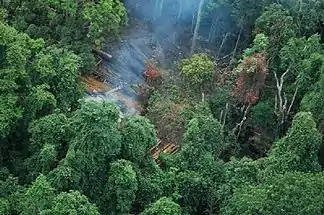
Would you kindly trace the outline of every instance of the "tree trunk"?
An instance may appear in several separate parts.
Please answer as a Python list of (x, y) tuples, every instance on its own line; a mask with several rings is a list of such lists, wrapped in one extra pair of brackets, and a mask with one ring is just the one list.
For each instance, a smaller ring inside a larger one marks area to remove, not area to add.
[(235, 46), (232, 57), (232, 61), (234, 59), (237, 51), (239, 41), (240, 41), (241, 36), (243, 29), (243, 24), (241, 24), (241, 25), (238, 37), (237, 38)]
[(97, 55), (101, 57), (101, 58), (105, 60), (109, 60), (113, 57), (111, 55), (103, 51), (94, 49), (93, 48), (92, 52)]
[(219, 21), (219, 16), (217, 15), (218, 16), (214, 16), (212, 20), (212, 22), (209, 33), (208, 40), (210, 44), (212, 41), (213, 41), (217, 27), (218, 19)]
[(198, 10), (196, 23), (193, 37), (192, 42), (191, 51), (191, 55), (193, 55), (196, 45), (196, 41), (198, 36), (200, 26), (202, 11), (203, 10), (204, 0), (200, 0), (200, 2)]
[(164, 0), (161, 0), (159, 12), (160, 16), (162, 15), (164, 3)]
[(177, 18), (178, 22), (179, 21), (182, 15), (182, 9), (183, 5), (182, 7), (182, 2), (183, 1), (179, 0), (179, 10)]
[(229, 33), (227, 32), (224, 37), (219, 48), (218, 52), (216, 57), (218, 57), (220, 54), (224, 44), (227, 39), (227, 38), (229, 35)]

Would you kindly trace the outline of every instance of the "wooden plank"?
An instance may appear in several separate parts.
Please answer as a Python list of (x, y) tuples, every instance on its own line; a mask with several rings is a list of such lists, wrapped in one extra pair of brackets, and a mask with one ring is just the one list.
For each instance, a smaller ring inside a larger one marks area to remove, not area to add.
[(98, 92), (105, 92), (109, 90), (109, 87), (105, 84), (104, 83), (99, 81), (93, 77), (89, 76), (81, 76), (80, 78), (82, 83), (83, 82), (86, 85), (87, 89), (87, 90), (89, 93)]

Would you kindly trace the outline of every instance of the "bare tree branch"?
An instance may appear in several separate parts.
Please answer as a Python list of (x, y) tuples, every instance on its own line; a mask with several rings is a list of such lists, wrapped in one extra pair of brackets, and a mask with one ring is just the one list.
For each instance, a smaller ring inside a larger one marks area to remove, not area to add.
[(287, 112), (287, 115), (289, 115), (291, 111), (293, 105), (298, 91), (298, 87), (296, 87), (293, 97)]
[(279, 109), (278, 108), (278, 96), (276, 94), (275, 99), (275, 110)]
[(289, 68), (282, 74), (281, 79), (281, 85), (282, 87), (284, 80), (285, 75), (286, 77), (286, 73), (287, 75), (290, 70), (290, 68)]
[(218, 50), (217, 57), (219, 56), (224, 44), (227, 39), (229, 35), (228, 31), (223, 38), (220, 46)]
[(237, 137), (238, 138), (240, 134), (242, 127), (247, 118), (248, 117), (246, 117), (249, 110), (252, 105), (250, 103), (246, 108), (244, 112), (244, 114), (241, 121), (234, 127), (233, 132), (234, 134), (236, 130), (238, 130)]
[(226, 122), (226, 118), (228, 113), (229, 104), (227, 103), (226, 102), (226, 107), (224, 117), (223, 124), (222, 124), (224, 128)]
[(282, 109), (284, 112), (287, 108), (287, 101), (288, 103), (286, 94), (284, 91), (284, 102), (282, 108)]
[(278, 117), (280, 117), (281, 124), (285, 124), (284, 123), (287, 119), (287, 117), (290, 113), (294, 102), (296, 98), (298, 91), (298, 87), (296, 87), (293, 97), (287, 111), (288, 100), (285, 92), (282, 92), (284, 84), (284, 80), (285, 76), (289, 73), (290, 69), (290, 66), (281, 76), (279, 81), (277, 74), (274, 72), (273, 71), (276, 82), (277, 90), (277, 94), (275, 98), (275, 108), (277, 112)]
[(220, 114), (220, 118), (219, 121), (222, 122), (223, 118), (223, 109)]

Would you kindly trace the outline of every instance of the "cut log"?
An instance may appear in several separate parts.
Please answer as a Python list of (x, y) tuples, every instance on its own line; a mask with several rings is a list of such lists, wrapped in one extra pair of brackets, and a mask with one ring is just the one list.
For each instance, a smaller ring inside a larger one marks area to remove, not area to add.
[(107, 85), (101, 82), (92, 76), (81, 76), (80, 78), (82, 82), (86, 85), (88, 93), (94, 93), (95, 91), (100, 93), (109, 91), (110, 89)]
[(112, 57), (113, 56), (103, 51), (94, 49), (93, 48), (92, 52), (105, 60), (110, 60)]
[(118, 91), (122, 89), (122, 86), (120, 86), (118, 87), (113, 89), (105, 93), (105, 95), (108, 95)]

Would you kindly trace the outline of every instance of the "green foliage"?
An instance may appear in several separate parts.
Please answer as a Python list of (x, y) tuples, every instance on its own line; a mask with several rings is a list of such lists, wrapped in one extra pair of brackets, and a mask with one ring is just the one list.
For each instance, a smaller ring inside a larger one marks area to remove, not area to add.
[(77, 81), (77, 71), (79, 67), (77, 56), (68, 51), (54, 47), (48, 48), (44, 48), (44, 41), (41, 39), (34, 40), (25, 34), (19, 33), (13, 28), (0, 22), (0, 46), (4, 48), (4, 59), (1, 64), (0, 91), (2, 97), (0, 107), (0, 133), (3, 137), (9, 135), (12, 127), (17, 125), (23, 119), (26, 125), (34, 119), (50, 113), (57, 107), (63, 111), (69, 111), (77, 102), (81, 95)]
[[(89, 27), (89, 31), (86, 37), (95, 38), (96, 45), (100, 45), (107, 36), (111, 37), (116, 36), (119, 31), (120, 26), (125, 25), (127, 20), (126, 15), (126, 10), (123, 5), (121, 1), (107, 0), (101, 0), (97, 3), (91, 2), (86, 3), (83, 10), (82, 15), (85, 20), (90, 23)], [(98, 39), (101, 40), (98, 44)]]
[(143, 211), (140, 215), (179, 215), (181, 214), (181, 210), (180, 206), (176, 203), (172, 201), (172, 199), (165, 197), (163, 197), (161, 198), (149, 207)]
[(253, 46), (250, 48), (245, 49), (243, 54), (243, 58), (245, 58), (249, 56), (251, 56), (256, 53), (260, 53), (267, 49), (269, 45), (269, 41), (268, 37), (264, 34), (257, 34), (254, 39), (253, 42)]
[[(74, 174), (68, 176), (65, 180), (67, 183), (70, 181), (80, 180), (74, 186), (81, 190), (89, 197), (94, 199), (97, 204), (103, 201), (104, 195), (104, 188), (106, 181), (110, 162), (117, 158), (120, 152), (121, 146), (121, 136), (117, 126), (117, 121), (119, 117), (119, 113), (117, 109), (114, 105), (108, 103), (92, 102), (84, 102), (81, 107), (74, 114), (71, 120), (72, 132), (74, 136), (71, 140), (67, 154), (65, 164), (57, 173), (61, 174), (66, 171), (70, 171)], [(65, 176), (56, 175), (57, 180), (58, 179)], [(96, 187), (92, 186), (96, 183)]]
[(181, 117), (185, 120), (185, 124), (187, 128), (189, 123), (192, 119), (197, 118), (212, 118), (213, 116), (209, 106), (207, 102), (197, 102), (195, 105), (186, 107), (182, 110), (181, 115)]
[(15, 91), (19, 90), (19, 85), (17, 83), (18, 79), (23, 81), (26, 74), (25, 67), (30, 50), (28, 50), (27, 43), (28, 39), (27, 35), (22, 34), (18, 34), (14, 29), (0, 22), (0, 46), (5, 47), (4, 58), (1, 64), (0, 70), (2, 75), (1, 74), (0, 81), (1, 85), (0, 90), (1, 94), (0, 113), (0, 134), (3, 138), (10, 133), (11, 129), (23, 115), (23, 108), (19, 104), (19, 96)]
[[(315, 33), (319, 30), (319, 26), (318, 24), (322, 22), (324, 18), (322, 14), (323, 12), (324, 6), (323, 1), (319, 0), (306, 0), (302, 1), (286, 0), (287, 1), (282, 1), (281, 4), (288, 9), (291, 13), (298, 28), (298, 32), (300, 36), (304, 36), (307, 35), (309, 36)], [(320, 15), (315, 15), (315, 14), (319, 14)]]
[(70, 127), (69, 129), (68, 121), (67, 117), (63, 114), (56, 114), (48, 115), (44, 117), (34, 121), (31, 123), (28, 130), (31, 135), (29, 148), (31, 152), (35, 152), (41, 149), (44, 144), (48, 144), (53, 145), (57, 148), (58, 151), (62, 151), (62, 147), (68, 142), (70, 134), (69, 133)]
[(77, 191), (71, 191), (67, 193), (63, 192), (55, 196), (54, 190), (51, 186), (47, 181), (45, 175), (40, 175), (26, 191), (22, 197), (20, 202), (21, 206), (21, 214), (40, 214), (44, 215), (65, 214), (73, 214), (96, 215), (100, 215), (96, 207), (88, 201), (87, 197), (83, 195)]
[(221, 89), (217, 89), (213, 96), (210, 100), (209, 103), (210, 109), (214, 117), (216, 118), (220, 117), (221, 113), (226, 107), (226, 103), (231, 103), (231, 97), (230, 93), (228, 89), (220, 88)]
[[(79, 166), (73, 166), (73, 158), (74, 153), (70, 151), (65, 159), (61, 160), (58, 166), (54, 169), (48, 174), (48, 179), (52, 186), (56, 188), (57, 190), (62, 191), (68, 191), (74, 188), (78, 188), (78, 184), (81, 178), (81, 172), (77, 170), (80, 168), (80, 164)], [(78, 163), (75, 164), (78, 165)]]
[(72, 214), (89, 215), (100, 215), (96, 206), (90, 203), (89, 204), (88, 198), (77, 191), (71, 191), (67, 193), (63, 192), (56, 196), (53, 200), (52, 205), (49, 209), (41, 211), (40, 215), (68, 215)]
[(79, 74), (78, 70), (80, 66), (81, 59), (73, 53), (64, 49), (60, 48), (50, 47), (45, 49), (36, 56), (36, 60), (35, 65), (37, 71), (37, 75), (33, 76), (35, 82), (39, 82), (42, 81), (50, 84), (51, 91), (55, 96), (57, 103), (58, 108), (64, 111), (68, 111), (75, 106), (75, 104), (81, 96), (81, 89), (78, 84), (77, 79)]
[(124, 160), (119, 160), (113, 163), (112, 163), (106, 188), (108, 195), (107, 203), (108, 205), (107, 212), (110, 214), (126, 214), (130, 211), (132, 203), (135, 199), (135, 194), (138, 188), (137, 180), (135, 171), (133, 170), (131, 162)]
[(42, 149), (35, 154), (31, 157), (27, 159), (26, 160), (26, 165), (28, 170), (30, 171), (29, 176), (32, 180), (33, 179), (40, 173), (45, 174), (49, 173), (55, 166), (57, 163), (57, 156), (58, 152), (55, 147), (54, 145), (46, 144), (45, 144)]
[[(196, 150), (201, 151), (199, 154), (204, 151), (212, 152), (216, 159), (218, 158), (225, 147), (224, 142), (224, 136), (223, 129), (221, 125), (218, 121), (213, 118), (209, 117), (201, 117), (199, 118), (195, 118), (190, 121), (186, 132), (184, 136), (184, 141), (186, 144), (193, 145)], [(193, 159), (196, 156), (192, 156)]]
[(7, 13), (5, 9), (1, 8), (0, 9), (0, 22), (5, 23), (6, 17), (7, 17)]
[(9, 202), (5, 199), (4, 198), (0, 198), (0, 214), (5, 215), (9, 215), (10, 213), (10, 206)]
[(7, 136), (10, 132), (12, 128), (13, 125), (17, 123), (17, 122), (22, 116), (22, 112), (23, 112), (21, 107), (17, 107), (18, 99), (15, 95), (9, 94), (8, 94), (4, 96), (0, 96), (1, 101), (0, 106), (0, 136), (3, 137)]
[(208, 189), (208, 185), (205, 180), (203, 176), (195, 172), (191, 171), (187, 171), (185, 172), (181, 172), (176, 176), (177, 188), (180, 196), (181, 196), (180, 200), (182, 207), (184, 207), (186, 212), (190, 214), (197, 213), (201, 210), (200, 206), (205, 206), (205, 201), (206, 197), (205, 196), (207, 192)]
[(199, 88), (203, 87), (203, 86), (208, 84), (211, 82), (215, 67), (215, 65), (213, 61), (205, 54), (195, 54), (189, 59), (184, 59), (180, 61), (179, 66), (180, 71), (182, 76), (189, 82), (195, 86)]
[(148, 112), (146, 116), (156, 127), (157, 135), (162, 141), (169, 142), (177, 143), (181, 142), (183, 133), (185, 132), (185, 120), (181, 116), (181, 114), (185, 106), (185, 105), (177, 103), (168, 98), (156, 93), (150, 99), (149, 103)]
[[(119, 113), (117, 109), (114, 105), (108, 103), (90, 102), (84, 102), (81, 107), (81, 109), (77, 110), (72, 118), (73, 128), (73, 132), (75, 136), (70, 147), (71, 151), (73, 148), (78, 154), (78, 151), (84, 155), (86, 160), (88, 161), (87, 166), (96, 169), (100, 170), (99, 162), (103, 166), (109, 158), (110, 160), (113, 156), (117, 156), (120, 152), (121, 142), (121, 136), (117, 128), (117, 121), (119, 117)], [(93, 165), (90, 163), (93, 162)]]
[(8, 1), (0, 3), (0, 6), (8, 11), (8, 14), (15, 14), (15, 16), (8, 16), (6, 20), (18, 30), (28, 33), (32, 38), (36, 38), (40, 37), (45, 39), (48, 44), (58, 44), (66, 47), (74, 51), (81, 59), (81, 67), (83, 72), (91, 72), (95, 65), (94, 58), (91, 52), (93, 47), (101, 47), (105, 38), (114, 38), (118, 35), (120, 28), (126, 24), (126, 10), (123, 5), (119, 0), (102, 0), (94, 2), (89, 0), (77, 2), (73, 1), (66, 1), (48, 0), (44, 1), (34, 0), (26, 2)]
[(24, 191), (24, 188), (18, 184), (18, 178), (14, 177), (10, 175), (7, 169), (0, 169), (0, 199), (1, 203), (0, 204), (0, 208), (1, 214), (16, 214), (20, 213), (20, 208), (19, 204), (20, 204), (21, 197)]
[(303, 60), (302, 64), (300, 65), (299, 74), (297, 79), (298, 85), (301, 89), (303, 93), (308, 92), (312, 90), (314, 90), (313, 83), (318, 83), (321, 77), (319, 77), (323, 74), (324, 62), (324, 56), (320, 50), (320, 53), (316, 52), (312, 53), (308, 59)]
[(229, 162), (225, 164), (227, 185), (231, 185), (229, 186), (234, 190), (243, 186), (257, 184), (258, 182), (258, 173), (262, 168), (262, 159), (255, 161), (251, 159), (245, 157), (239, 160), (237, 159), (234, 159)]
[(207, 212), (212, 214), (218, 206), (219, 198), (217, 191), (224, 179), (224, 171), (222, 162), (218, 161), (220, 154), (224, 148), (225, 142), (224, 134), (221, 125), (209, 115), (209, 117), (196, 114), (197, 118), (192, 119), (189, 123), (184, 139), (184, 142), (180, 150), (173, 158), (171, 157), (164, 160), (166, 165), (170, 169), (168, 173), (168, 182), (163, 181), (163, 184), (167, 183), (170, 185), (163, 188), (168, 191), (174, 187), (176, 191), (172, 194), (179, 194), (180, 196), (179, 202), (184, 211), (189, 214), (199, 214)]
[(296, 35), (296, 26), (293, 19), (288, 10), (284, 8), (281, 4), (272, 4), (268, 7), (267, 7), (260, 17), (256, 21), (256, 31), (261, 32), (268, 36), (271, 46), (269, 46), (269, 52), (270, 58), (276, 58), (276, 55), (285, 43), (292, 37)]
[(32, 186), (27, 189), (21, 203), (22, 205), (22, 212), (21, 214), (25, 215), (40, 214), (41, 211), (46, 209), (50, 207), (51, 203), (55, 197), (54, 190), (51, 186), (47, 181), (46, 177), (44, 175), (40, 175), (33, 183)]
[(142, 117), (127, 117), (122, 124), (121, 132), (122, 136), (121, 154), (124, 159), (127, 159), (135, 163), (140, 164), (144, 162), (143, 158), (147, 157), (149, 149), (155, 145), (157, 141), (153, 125), (146, 119)]
[[(321, 108), (315, 110), (310, 106), (315, 106), (320, 103), (321, 99), (316, 95), (319, 89), (315, 86), (321, 86), (320, 83), (321, 76), (323, 73), (324, 60), (322, 43), (321, 44), (319, 35), (314, 35), (308, 38), (291, 38), (288, 42), (282, 49), (280, 53), (281, 62), (281, 66), (286, 69), (290, 69), (291, 72), (290, 77), (294, 78), (295, 83), (288, 83), (294, 85), (298, 88), (300, 96), (305, 98), (302, 105), (302, 109), (306, 110), (310, 110), (314, 113), (316, 118), (319, 116), (318, 112)], [(305, 103), (311, 101), (313, 102), (306, 105)], [(309, 107), (310, 108), (305, 108), (305, 105)], [(313, 98), (315, 99), (318, 101), (314, 101)]]
[(309, 59), (313, 54), (322, 52), (322, 46), (320, 43), (320, 39), (319, 35), (314, 35), (308, 38), (308, 39), (304, 37), (302, 38), (291, 38), (283, 48), (281, 49), (280, 54), (282, 68), (287, 69), (289, 68), (298, 74), (304, 71), (305, 66), (302, 65), (305, 63), (305, 60)]
[(219, 88), (214, 93), (209, 100), (209, 104), (210, 110), (211, 111), (214, 118), (219, 119), (220, 123), (224, 125), (224, 130), (226, 130), (226, 128), (232, 128), (235, 123), (236, 123), (238, 114), (239, 114), (238, 111), (235, 106), (235, 99), (233, 98), (231, 90), (226, 88)]
[(314, 35), (308, 38), (303, 37), (301, 38), (291, 38), (283, 48), (281, 49), (280, 54), (281, 63), (280, 65), (283, 70), (289, 71), (289, 81), (287, 86), (291, 87), (291, 83), (292, 84), (296, 85), (302, 95), (309, 90), (311, 90), (312, 83), (316, 83), (320, 76), (320, 71), (323, 64), (323, 52), (321, 43), (319, 35)]
[(26, 109), (28, 116), (32, 119), (36, 118), (37, 114), (37, 113), (48, 110), (53, 110), (56, 106), (56, 100), (54, 95), (48, 91), (51, 88), (47, 85), (38, 85), (40, 86), (32, 87), (29, 95), (27, 95), (27, 105)]
[(255, 21), (261, 13), (264, 7), (268, 5), (273, 1), (269, 0), (262, 0), (258, 1), (252, 0), (239, 0), (241, 1), (235, 0), (214, 0), (214, 2), (219, 2), (230, 10), (230, 14), (234, 19), (237, 25), (239, 26), (243, 29), (244, 26), (247, 29), (251, 29)]
[[(83, 93), (77, 79), (82, 73), (94, 71), (95, 60), (91, 50), (101, 49), (104, 42), (117, 38), (122, 27), (127, 23), (126, 10), (121, 0), (74, 1), (70, 0), (39, 0), (21, 1), (7, 0), (0, 3), (0, 214), (40, 214), (44, 215), (65, 214), (97, 215), (102, 214), (194, 214), (323, 214), (323, 173), (318, 161), (318, 153), (322, 139), (324, 112), (324, 67), (323, 38), (324, 4), (322, 0), (283, 1), (263, 0), (230, 0), (212, 1), (218, 5), (216, 13), (203, 14), (203, 21), (211, 21), (209, 42), (221, 49), (228, 43), (233, 44), (232, 61), (240, 51), (244, 50), (236, 71), (243, 80), (243, 87), (233, 89), (234, 72), (226, 57), (217, 59), (217, 75), (216, 64), (205, 54), (197, 54), (188, 59), (181, 60), (178, 67), (182, 80), (174, 73), (163, 75), (148, 104), (147, 115), (154, 125), (143, 116), (127, 116), (123, 119), (117, 108), (112, 104), (104, 102), (79, 100)], [(157, 135), (164, 144), (170, 143), (179, 145), (176, 154), (160, 154), (159, 165), (152, 159), (150, 149), (157, 141)], [(250, 155), (266, 156), (266, 151), (274, 140), (273, 146), (267, 157), (252, 160)], [(180, 15), (192, 6), (177, 0), (180, 5)], [(236, 143), (246, 146), (238, 158), (231, 158), (240, 147)], [(258, 97), (254, 102), (244, 102), (247, 94)], [(285, 123), (279, 127), (277, 118), (283, 112)], [(233, 27), (221, 26), (224, 19), (237, 26)], [(210, 22), (201, 24), (200, 32), (206, 31)], [(230, 33), (221, 41), (223, 27)], [(214, 33), (216, 26), (220, 26), (220, 32)], [(279, 136), (289, 128), (285, 137)], [(281, 111), (277, 106), (282, 98)], [(201, 90), (205, 95), (201, 103)], [(214, 38), (221, 43), (213, 44)], [(229, 63), (229, 67), (221, 68)]]
[(67, 117), (63, 114), (52, 114), (35, 121), (31, 123), (28, 131), (31, 135), (29, 149), (31, 155), (25, 162), (26, 166), (29, 171), (29, 178), (33, 179), (37, 177), (39, 173), (47, 174), (57, 165), (58, 161), (64, 157), (67, 149), (68, 142), (71, 138), (71, 134), (69, 126)]
[(310, 112), (300, 112), (295, 116), (293, 121), (292, 126), (289, 130), (286, 136), (276, 142), (273, 147), (266, 162), (266, 167), (265, 171), (264, 176), (267, 177), (274, 174), (297, 171), (304, 172), (315, 172), (320, 171), (320, 167), (318, 161), (318, 154), (322, 136), (317, 130), (316, 125), (312, 116)]
[(168, 189), (167, 190), (166, 185), (169, 181), (163, 172), (159, 169), (160, 170), (153, 173), (149, 173), (149, 174), (142, 171), (137, 173), (138, 189), (136, 193), (136, 198), (133, 204), (134, 213), (136, 213), (142, 211), (150, 204), (158, 200), (164, 193), (168, 193), (168, 192), (173, 189)]
[(322, 108), (324, 104), (324, 86), (323, 88), (324, 80), (323, 69), (324, 67), (322, 67), (321, 72), (321, 76), (320, 80), (316, 83), (313, 90), (308, 92), (304, 97), (301, 102), (301, 110), (306, 111), (308, 111), (312, 113), (318, 123), (321, 124), (321, 123), (324, 118), (324, 113)]
[(264, 101), (260, 101), (259, 103), (254, 106), (251, 110), (251, 118), (254, 125), (260, 126), (269, 131), (271, 131), (276, 124), (277, 117), (276, 117), (274, 108), (272, 106), (269, 102)]
[(222, 206), (226, 205), (232, 196), (235, 191), (247, 186), (257, 185), (259, 183), (259, 179), (258, 175), (262, 168), (262, 161), (261, 159), (254, 161), (251, 159), (245, 157), (240, 160), (236, 159), (233, 159), (229, 162), (225, 164), (225, 183), (221, 184), (219, 191), (218, 190), (221, 200)]
[(233, 214), (241, 214), (245, 215), (252, 214), (286, 214), (291, 215), (314, 214), (321, 214), (322, 212), (324, 201), (323, 196), (323, 191), (321, 188), (323, 185), (323, 173), (312, 174), (306, 173), (289, 173), (282, 176), (275, 177), (267, 183), (256, 186), (247, 186), (237, 191), (231, 199), (228, 205), (227, 205), (222, 209), (221, 214), (228, 215)]
[(264, 58), (267, 52), (267, 49), (269, 45), (269, 40), (267, 36), (263, 34), (257, 34), (254, 39), (253, 44), (250, 48), (245, 49), (244, 54), (243, 52), (242, 60), (241, 58), (238, 65), (235, 69), (234, 72), (238, 75), (243, 75), (243, 78), (246, 73), (250, 75), (253, 81), (253, 82), (249, 84), (257, 84), (261, 85), (263, 84), (257, 82), (262, 80), (263, 79), (259, 77), (260, 80), (258, 80), (258, 77), (253, 77), (253, 75), (257, 75), (260, 74), (264, 76), (266, 75), (267, 71), (267, 66), (265, 62), (264, 63)]
[(322, 95), (322, 91), (317, 91), (319, 92), (313, 91), (309, 93), (305, 95), (305, 96), (301, 102), (301, 110), (310, 112), (315, 116), (317, 120), (319, 119), (323, 119), (324, 115), (322, 110), (324, 99)]

